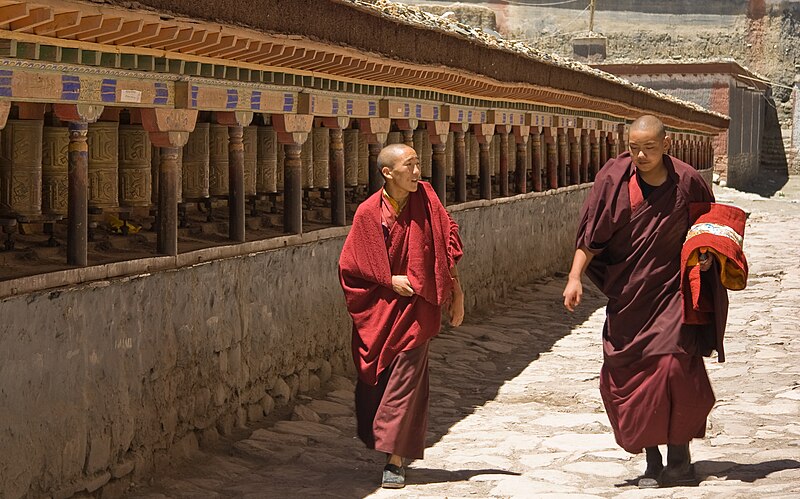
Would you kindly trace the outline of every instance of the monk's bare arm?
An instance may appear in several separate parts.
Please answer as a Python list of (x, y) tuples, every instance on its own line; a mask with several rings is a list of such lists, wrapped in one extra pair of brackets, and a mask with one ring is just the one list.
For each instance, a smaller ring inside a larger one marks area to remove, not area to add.
[(458, 272), (457, 265), (453, 265), (450, 269), (450, 274), (453, 281), (453, 291), (452, 298), (449, 305), (448, 311), (451, 325), (455, 327), (459, 326), (463, 321), (465, 313), (464, 310), (464, 294), (460, 282), (460, 277)]
[(581, 278), (586, 269), (593, 258), (593, 254), (588, 251), (585, 247), (581, 246), (575, 252), (571, 269), (569, 275), (566, 287), (563, 293), (564, 301), (564, 305), (570, 312), (574, 311), (575, 307), (580, 304), (582, 297), (582, 287)]

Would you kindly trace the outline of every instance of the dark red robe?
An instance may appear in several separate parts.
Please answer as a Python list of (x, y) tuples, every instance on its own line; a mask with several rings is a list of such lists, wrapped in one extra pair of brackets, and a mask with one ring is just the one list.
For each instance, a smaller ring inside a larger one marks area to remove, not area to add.
[(588, 249), (594, 255), (586, 274), (608, 298), (607, 315), (603, 333), (604, 364), (601, 373), (600, 389), (618, 444), (627, 451), (638, 454), (643, 448), (663, 444), (682, 444), (704, 435), (707, 417), (715, 400), (701, 356), (710, 354), (716, 343), (715, 325), (686, 325), (682, 323), (681, 270), (681, 249), (690, 226), (689, 203), (714, 201), (713, 194), (705, 181), (693, 167), (673, 157), (664, 155), (664, 163), (668, 171), (667, 180), (644, 198), (634, 176), (636, 170), (627, 151), (606, 164), (598, 174), (583, 210), (576, 246)]
[[(376, 192), (358, 207), (341, 255), (339, 265), (340, 279), (349, 312), (353, 320), (352, 351), (358, 377), (356, 408), (360, 436), (369, 447), (410, 458), (422, 457), (427, 417), (428, 386), (427, 377), (427, 343), (440, 331), (442, 306), (451, 298), (452, 286), (450, 270), (462, 256), (462, 244), (458, 234), (458, 226), (450, 217), (430, 185), (420, 181), (418, 190), (410, 194), (407, 204), (385, 235), (381, 222), (382, 192)], [(415, 294), (410, 297), (399, 296), (391, 286), (392, 275), (407, 275)]]

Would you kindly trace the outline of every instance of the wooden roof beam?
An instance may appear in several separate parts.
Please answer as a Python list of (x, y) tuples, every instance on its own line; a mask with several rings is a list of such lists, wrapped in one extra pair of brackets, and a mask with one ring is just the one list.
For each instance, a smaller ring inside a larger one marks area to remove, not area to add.
[(77, 25), (80, 20), (80, 11), (68, 11), (64, 12), (56, 13), (52, 21), (34, 28), (33, 31), (36, 35), (49, 36), (59, 30)]
[(165, 39), (150, 43), (149, 46), (154, 49), (168, 50), (165, 47), (180, 43), (185, 42), (191, 39), (195, 32), (195, 28), (191, 27), (179, 28), (178, 33), (174, 36), (165, 38)]
[(182, 50), (183, 53), (199, 55), (208, 57), (209, 52), (217, 51), (220, 49), (229, 49), (234, 45), (238, 37), (231, 35), (221, 36), (218, 42), (214, 44), (206, 45), (205, 44), (197, 47), (191, 50)]
[(118, 31), (97, 36), (95, 40), (96, 43), (105, 44), (111, 44), (120, 39), (128, 36), (132, 34), (137, 33), (141, 30), (143, 23), (143, 19), (137, 19), (133, 20), (129, 20), (124, 22)]
[(88, 40), (109, 33), (117, 32), (122, 26), (123, 22), (123, 18), (103, 18), (101, 24), (98, 28), (75, 34), (75, 39), (82, 40)]
[(152, 37), (138, 41), (136, 44), (137, 47), (147, 47), (159, 43), (164, 43), (175, 40), (179, 34), (180, 28), (177, 26), (162, 26)]
[(15, 21), (26, 18), (29, 14), (29, 5), (26, 3), (20, 3), (18, 4), (11, 4), (0, 7), (0, 26), (7, 28), (9, 24)]
[(161, 23), (149, 23), (151, 24), (146, 24), (138, 31), (130, 34), (130, 35), (117, 39), (114, 43), (118, 45), (127, 45), (125, 44), (140, 46), (141, 41), (150, 40), (156, 38), (161, 29)]
[(204, 55), (207, 57), (227, 58), (232, 59), (229, 54), (242, 53), (251, 44), (255, 42), (251, 39), (245, 38), (234, 37), (234, 41), (231, 45), (224, 47), (218, 47), (214, 50), (210, 50)]
[(76, 25), (59, 29), (52, 35), (58, 38), (67, 38), (71, 36), (79, 35), (86, 32), (100, 28), (103, 21), (103, 16), (99, 13), (98, 15), (82, 16)]
[(52, 9), (45, 7), (36, 7), (29, 10), (29, 15), (25, 17), (9, 23), (9, 29), (13, 31), (29, 31), (36, 27), (53, 21), (54, 17)]

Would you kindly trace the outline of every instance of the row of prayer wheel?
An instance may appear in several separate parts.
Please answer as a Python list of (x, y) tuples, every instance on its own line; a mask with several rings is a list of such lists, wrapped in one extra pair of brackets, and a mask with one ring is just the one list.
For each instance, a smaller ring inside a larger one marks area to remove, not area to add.
[[(67, 159), (69, 139), (66, 127), (43, 126), (43, 120), (11, 120), (3, 130), (0, 151), (0, 212), (34, 218), (41, 215), (67, 216)], [(158, 163), (157, 150), (151, 146), (148, 134), (140, 125), (126, 125), (115, 122), (99, 122), (88, 125), (89, 206), (112, 212), (121, 208), (147, 207), (157, 203), (157, 186), (153, 185)], [(182, 175), (180, 199), (186, 202), (228, 197), (229, 135), (226, 125), (198, 123), (182, 152)], [(283, 191), (284, 148), (279, 146), (275, 130), (268, 126), (248, 126), (243, 128), (245, 195), (249, 197)], [(329, 188), (329, 159), (330, 129), (315, 127), (302, 148), (302, 185), (304, 189)], [(350, 187), (369, 184), (369, 153), (367, 140), (358, 130), (348, 129), (343, 132), (345, 159), (345, 186)], [(413, 146), (418, 150), (423, 178), (432, 177), (432, 148), (427, 130), (413, 130)], [(467, 176), (479, 176), (479, 144), (473, 133), (465, 133), (465, 153)], [(499, 172), (501, 140), (496, 134), (489, 148), (490, 171), (493, 176)], [(451, 131), (445, 148), (446, 176), (454, 175), (454, 135)], [(512, 135), (508, 141), (508, 172), (515, 172), (517, 146)], [(403, 132), (390, 132), (386, 143), (403, 143)], [(531, 164), (532, 145), (530, 140), (526, 145), (527, 165)]]

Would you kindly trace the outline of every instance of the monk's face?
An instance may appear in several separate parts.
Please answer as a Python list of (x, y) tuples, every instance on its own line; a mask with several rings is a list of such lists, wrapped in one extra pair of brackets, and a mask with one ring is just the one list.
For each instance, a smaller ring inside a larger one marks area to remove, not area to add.
[(384, 168), (384, 173), (387, 183), (393, 184), (393, 187), (399, 190), (407, 192), (415, 192), (418, 188), (418, 182), (421, 176), (420, 163), (416, 152), (413, 148), (407, 147), (397, 155), (392, 168)]
[(669, 137), (661, 137), (658, 130), (650, 128), (644, 129), (631, 129), (629, 136), (629, 149), (634, 163), (639, 170), (645, 172), (649, 172), (657, 169), (663, 167), (663, 156), (669, 148)]

